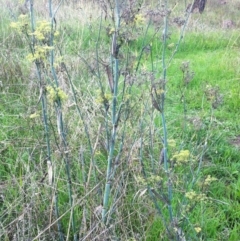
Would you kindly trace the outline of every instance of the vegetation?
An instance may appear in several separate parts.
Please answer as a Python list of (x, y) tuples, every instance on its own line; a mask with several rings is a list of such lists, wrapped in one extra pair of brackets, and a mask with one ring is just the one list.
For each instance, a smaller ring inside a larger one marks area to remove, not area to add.
[(0, 69), (0, 240), (168, 240), (223, 240), (238, 241), (240, 230), (240, 180), (239, 176), (240, 126), (239, 116), (240, 104), (240, 79), (239, 75), (240, 23), (238, 13), (240, 6), (237, 0), (232, 0), (224, 5), (217, 0), (209, 1), (203, 13), (186, 11), (187, 5), (179, 1), (110, 1), (59, 1), (0, 1), (2, 7), (0, 36), (1, 42)]

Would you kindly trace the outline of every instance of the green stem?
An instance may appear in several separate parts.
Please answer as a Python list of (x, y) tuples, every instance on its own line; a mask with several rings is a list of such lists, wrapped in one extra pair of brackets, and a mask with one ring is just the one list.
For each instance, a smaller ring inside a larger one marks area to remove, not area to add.
[(114, 90), (112, 104), (112, 132), (109, 150), (108, 159), (107, 171), (106, 178), (106, 182), (104, 195), (103, 206), (102, 216), (102, 220), (106, 225), (106, 216), (108, 208), (109, 199), (110, 193), (111, 184), (112, 180), (111, 176), (112, 170), (112, 165), (114, 153), (115, 145), (116, 138), (118, 117), (116, 109), (117, 107), (117, 103), (118, 83), (118, 68), (119, 70), (118, 63), (118, 59), (114, 59), (115, 61), (114, 81)]
[[(60, 99), (58, 99), (58, 100), (55, 104), (56, 113), (58, 129), (61, 141), (62, 141), (63, 149), (64, 161), (65, 165), (65, 169), (67, 177), (68, 190), (69, 202), (70, 206), (72, 209), (71, 222), (72, 230), (74, 237), (74, 241), (78, 240), (77, 239), (77, 235), (75, 231), (75, 219), (73, 203), (72, 192), (72, 188), (71, 175), (69, 162), (68, 149), (68, 144), (66, 138), (66, 133), (65, 128), (63, 123), (62, 110), (62, 104)], [(49, 0), (49, 12), (51, 23), (50, 44), (49, 42), (50, 48), (54, 46), (53, 42), (54, 38), (54, 28), (53, 30), (54, 22), (54, 18), (55, 18), (54, 14), (56, 14), (57, 9), (53, 15), (52, 6), (52, 0)], [(53, 48), (50, 52), (50, 64), (51, 72), (55, 81), (55, 84), (58, 88), (59, 84), (58, 81), (58, 77), (57, 77), (54, 65), (54, 50)], [(62, 2), (57, 6), (59, 7), (61, 3)]]
[(162, 59), (163, 79), (163, 91), (164, 91), (161, 97), (161, 115), (163, 130), (163, 144), (164, 164), (164, 168), (166, 173), (168, 177), (168, 208), (170, 220), (171, 223), (173, 221), (172, 200), (172, 186), (169, 174), (168, 163), (168, 157), (167, 152), (168, 144), (167, 129), (165, 117), (165, 111), (164, 109), (165, 105), (166, 85), (167, 76), (166, 55), (166, 51), (168, 32), (168, 14), (167, 5), (168, 1), (166, 0), (165, 0), (164, 4), (165, 10), (164, 24), (163, 37), (163, 46)]
[[(96, 43), (96, 48), (97, 70), (97, 74), (99, 86), (100, 86), (101, 93), (104, 97), (104, 90), (102, 82), (100, 69), (99, 66), (99, 61), (100, 63), (99, 56), (99, 45), (100, 35), (102, 28), (102, 13), (100, 19), (98, 35)], [(105, 111), (104, 113), (105, 115), (104, 122), (106, 130), (107, 146), (107, 150), (109, 151), (110, 133), (108, 126), (108, 117), (107, 119), (108, 113), (108, 107), (106, 106), (104, 106)]]
[(175, 50), (173, 52), (169, 59), (168, 64), (169, 65), (172, 61), (174, 57), (178, 50), (184, 36), (185, 31), (191, 14), (191, 10), (186, 16), (184, 25), (183, 25), (181, 29), (179, 38), (177, 43), (176, 44)]
[(119, 111), (117, 115), (117, 100), (118, 90), (119, 70), (119, 66), (118, 53), (116, 53), (117, 43), (117, 38), (118, 30), (120, 26), (119, 5), (119, 1), (115, 0), (115, 23), (116, 29), (113, 37), (112, 44), (112, 56), (114, 64), (114, 72), (113, 70), (114, 76), (113, 92), (112, 105), (112, 114), (111, 112), (112, 120), (112, 131), (109, 150), (107, 164), (106, 182), (105, 187), (103, 202), (102, 219), (103, 223), (106, 224), (107, 220), (107, 215), (109, 203), (110, 192), (113, 175), (112, 165), (114, 154), (115, 144), (116, 140), (117, 128), (120, 113)]
[[(44, 129), (47, 147), (47, 161), (52, 167), (51, 155), (50, 138), (49, 134), (49, 130), (47, 114), (47, 107), (46, 94), (44, 88), (44, 83), (42, 83), (41, 68), (41, 66), (39, 62), (35, 60), (35, 65), (37, 70), (37, 74), (39, 82), (39, 86), (41, 97), (42, 113), (43, 117)], [(62, 230), (61, 223), (59, 219), (58, 202), (57, 190), (55, 190), (54, 193), (55, 214), (56, 219), (58, 220), (57, 223), (59, 238), (60, 241), (64, 241)], [(34, 1), (30, 0), (30, 9), (31, 29), (33, 33), (35, 30), (34, 23), (33, 6), (33, 2)], [(33, 34), (32, 36), (32, 43), (30, 44), (30, 48), (33, 55), (34, 54), (35, 38)], [(52, 182), (54, 181), (53, 179)]]

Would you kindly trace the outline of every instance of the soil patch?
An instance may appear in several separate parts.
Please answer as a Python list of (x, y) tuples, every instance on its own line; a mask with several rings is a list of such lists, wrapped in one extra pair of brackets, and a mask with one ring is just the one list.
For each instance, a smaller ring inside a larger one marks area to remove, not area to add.
[(240, 135), (238, 136), (237, 136), (230, 141), (230, 143), (234, 146), (238, 148), (240, 148)]

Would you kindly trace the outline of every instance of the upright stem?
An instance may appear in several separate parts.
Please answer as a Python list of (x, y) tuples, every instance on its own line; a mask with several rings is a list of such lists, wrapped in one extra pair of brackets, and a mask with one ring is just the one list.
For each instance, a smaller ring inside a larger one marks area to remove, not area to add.
[(163, 87), (163, 92), (161, 100), (161, 115), (163, 130), (163, 143), (164, 163), (164, 167), (165, 171), (168, 176), (168, 207), (170, 219), (171, 223), (173, 219), (172, 206), (172, 186), (171, 181), (169, 176), (168, 161), (167, 149), (168, 145), (167, 138), (167, 128), (166, 123), (164, 110), (165, 104), (166, 84), (167, 76), (166, 55), (167, 40), (168, 34), (168, 12), (167, 5), (168, 1), (166, 0), (164, 2), (165, 14), (164, 21), (163, 40), (162, 64), (163, 74), (163, 84), (162, 89)]
[[(42, 81), (41, 69), (41, 65), (37, 59), (35, 62), (39, 84), (39, 86), (41, 97), (42, 113), (43, 117), (44, 131), (46, 141), (47, 149), (47, 164), (52, 168), (51, 151), (49, 129), (47, 113), (47, 105), (46, 94), (44, 88), (44, 84)], [(58, 219), (57, 223), (59, 238), (60, 241), (64, 241), (62, 230), (61, 223), (59, 219), (58, 199), (57, 190), (54, 190), (54, 194), (55, 214), (57, 221)], [(33, 7), (33, 0), (30, 0), (30, 13), (31, 29), (33, 33), (35, 30), (34, 22)], [(32, 37), (30, 47), (32, 54), (34, 54), (35, 40), (35, 38), (33, 34)], [(49, 180), (51, 181), (50, 185), (52, 185), (54, 180)]]
[(106, 182), (103, 202), (102, 219), (103, 223), (106, 224), (107, 218), (107, 214), (109, 203), (110, 192), (112, 179), (113, 179), (113, 170), (112, 165), (114, 154), (115, 145), (117, 130), (117, 128), (120, 112), (117, 112), (117, 99), (118, 91), (119, 69), (119, 63), (117, 49), (117, 40), (118, 30), (120, 25), (119, 8), (119, 4), (118, 0), (115, 0), (115, 23), (116, 27), (115, 32), (113, 36), (112, 43), (112, 52), (111, 54), (113, 59), (114, 67), (114, 84), (113, 88), (112, 107), (111, 118), (112, 116), (112, 131), (109, 150), (107, 164)]
[[(70, 206), (72, 209), (72, 214), (70, 218), (71, 222), (72, 231), (74, 236), (74, 241), (78, 240), (77, 239), (77, 236), (75, 230), (75, 218), (73, 205), (72, 190), (72, 185), (69, 161), (68, 148), (68, 143), (67, 143), (65, 127), (63, 123), (62, 108), (62, 104), (60, 99), (59, 99), (55, 102), (55, 106), (56, 114), (58, 131), (61, 141), (63, 148), (63, 153), (67, 178), (69, 202)], [(50, 41), (49, 45), (52, 47), (54, 46), (53, 42), (54, 38), (54, 20), (57, 9), (53, 14), (52, 5), (52, 0), (49, 0), (49, 14), (51, 22), (51, 26)], [(54, 50), (53, 48), (50, 52), (50, 67), (56, 87), (60, 86), (59, 85), (54, 65)], [(57, 8), (58, 9), (62, 1), (61, 1)]]
[(108, 207), (109, 198), (111, 185), (112, 180), (111, 176), (112, 170), (112, 164), (114, 153), (116, 137), (117, 130), (117, 126), (118, 118), (116, 108), (117, 110), (117, 103), (118, 83), (118, 59), (115, 59), (114, 81), (114, 89), (112, 103), (112, 131), (110, 144), (108, 157), (108, 161), (106, 178), (106, 182), (104, 196), (103, 205), (102, 220), (105, 224), (106, 222), (106, 215)]

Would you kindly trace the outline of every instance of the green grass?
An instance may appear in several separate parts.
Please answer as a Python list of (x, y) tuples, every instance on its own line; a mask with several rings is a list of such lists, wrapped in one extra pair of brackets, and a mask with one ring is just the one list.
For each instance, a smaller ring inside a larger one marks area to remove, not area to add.
[[(169, 123), (168, 128), (170, 137), (176, 139), (180, 136), (184, 137), (183, 147), (190, 149), (194, 149), (196, 145), (200, 145), (204, 144), (207, 135), (209, 135), (207, 149), (204, 155), (204, 162), (203, 175), (210, 175), (218, 178), (218, 182), (214, 184), (209, 191), (210, 196), (214, 199), (213, 204), (205, 209), (204, 214), (197, 214), (196, 223), (201, 215), (205, 227), (202, 231), (201, 238), (211, 240), (224, 240), (228, 238), (231, 240), (238, 240), (236, 233), (239, 232), (238, 220), (233, 211), (239, 209), (239, 183), (238, 170), (239, 150), (230, 143), (232, 137), (239, 135), (239, 117), (240, 89), (237, 66), (239, 54), (236, 50), (236, 41), (232, 44), (232, 39), (238, 39), (239, 33), (232, 31), (230, 40), (225, 34), (220, 32), (201, 33), (188, 33), (184, 39), (179, 50), (168, 69), (167, 107), (167, 120)], [(212, 109), (212, 103), (208, 98), (206, 92), (207, 85), (218, 89), (218, 93), (223, 99), (216, 109)], [(180, 69), (181, 63), (188, 61), (190, 64), (190, 70), (194, 72), (194, 77), (190, 83), (186, 86), (183, 85), (183, 75)], [(153, 230), (161, 230), (160, 226), (156, 229), (157, 222), (154, 224), (149, 231), (152, 235), (149, 240), (159, 240), (159, 233)], [(198, 117), (200, 119), (202, 128), (195, 130), (192, 123), (189, 119)], [(218, 206), (217, 200), (223, 200), (227, 204), (222, 204), (213, 215), (210, 211)], [(184, 130), (183, 125), (186, 120), (183, 115), (184, 109), (186, 109), (187, 126)], [(227, 231), (230, 235), (224, 238), (220, 235)], [(181, 97), (184, 92), (184, 104)], [(170, 42), (174, 42), (173, 38)], [(181, 87), (182, 91), (178, 89)]]

